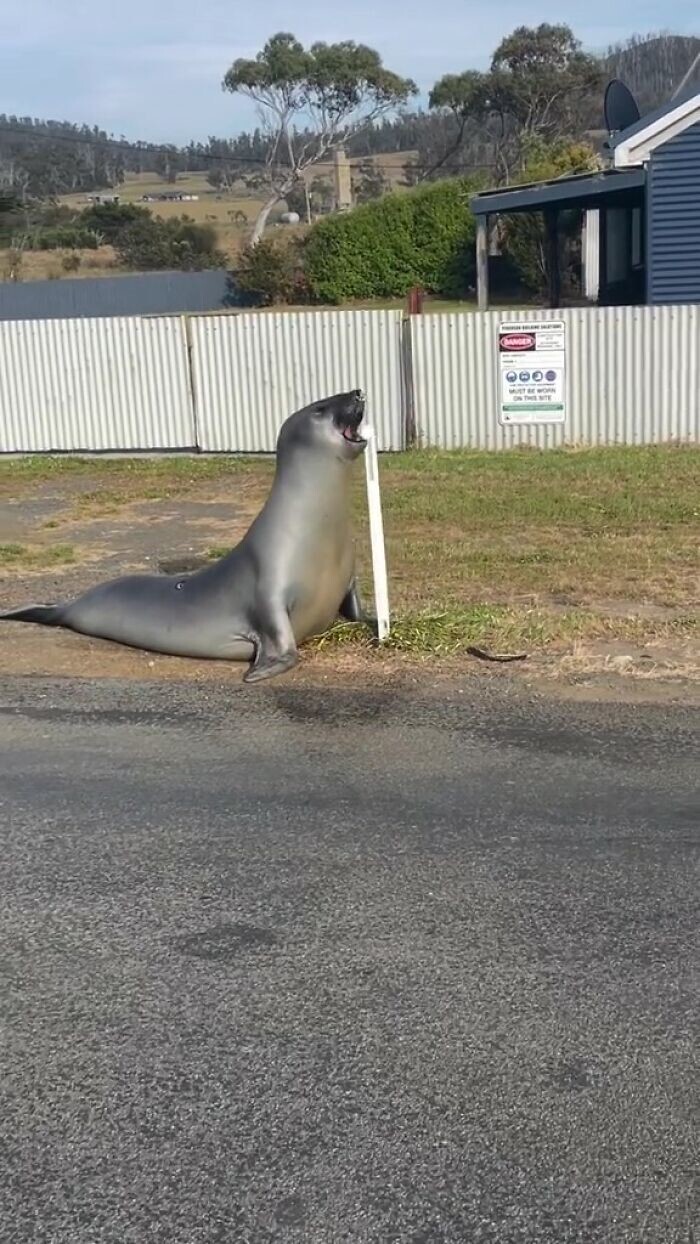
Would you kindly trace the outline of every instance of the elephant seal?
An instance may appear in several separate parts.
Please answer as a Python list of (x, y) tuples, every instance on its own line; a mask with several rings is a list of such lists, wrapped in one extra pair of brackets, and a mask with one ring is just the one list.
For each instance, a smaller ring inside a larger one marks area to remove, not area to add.
[(321, 633), (339, 616), (351, 621), (372, 621), (363, 611), (355, 579), (350, 517), (351, 466), (368, 444), (359, 431), (365, 409), (365, 394), (358, 389), (319, 400), (291, 414), (282, 425), (277, 441), (275, 477), (268, 499), (241, 542), (219, 561), (189, 575), (133, 575), (109, 581), (64, 604), (31, 606), (0, 614), (0, 618), (66, 628), (80, 633), (155, 652), (188, 657), (251, 662), (244, 681), (259, 681), (288, 671), (298, 660), (297, 646), (312, 635)]

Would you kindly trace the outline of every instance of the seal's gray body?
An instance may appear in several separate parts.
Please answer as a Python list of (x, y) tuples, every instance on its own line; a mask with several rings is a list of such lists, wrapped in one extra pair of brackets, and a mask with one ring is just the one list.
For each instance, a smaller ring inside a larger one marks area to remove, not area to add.
[(61, 626), (77, 632), (160, 653), (180, 656), (254, 662), (245, 677), (251, 681), (283, 672), (297, 662), (297, 646), (309, 637), (322, 632), (340, 615), (360, 621), (362, 612), (354, 581), (354, 552), (350, 516), (351, 464), (366, 445), (358, 433), (365, 401), (357, 391), (332, 397), (295, 413), (284, 424), (278, 440), (276, 475), (267, 502), (241, 542), (227, 556), (191, 575), (134, 575), (103, 583), (64, 605), (36, 606), (5, 613), (2, 618)]

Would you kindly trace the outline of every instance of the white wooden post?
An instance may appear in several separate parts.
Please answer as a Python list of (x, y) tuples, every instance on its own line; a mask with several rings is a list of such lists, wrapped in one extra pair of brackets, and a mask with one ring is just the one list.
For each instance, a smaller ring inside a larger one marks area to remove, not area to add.
[(375, 605), (378, 627), (378, 638), (381, 643), (390, 635), (390, 617), (385, 545), (379, 479), (376, 437), (374, 428), (365, 428), (363, 433), (368, 442), (364, 453), (369, 518)]

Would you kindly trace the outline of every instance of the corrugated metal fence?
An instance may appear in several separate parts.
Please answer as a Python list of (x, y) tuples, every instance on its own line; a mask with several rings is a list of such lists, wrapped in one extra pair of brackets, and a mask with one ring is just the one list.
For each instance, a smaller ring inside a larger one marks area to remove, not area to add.
[(397, 311), (360, 311), (314, 312), (303, 313), (273, 313), (199, 318), (192, 321), (192, 356), (198, 443), (204, 451), (274, 452), (278, 431), (287, 414), (323, 396), (361, 386), (368, 396), (368, 418), (377, 430), (379, 450), (397, 450), (404, 447), (401, 332), (403, 315)]
[(196, 448), (206, 451), (270, 452), (274, 449), (277, 432), (287, 413), (318, 397), (356, 386), (366, 390), (381, 450), (397, 450), (411, 442), (414, 425), (417, 443), (439, 447), (505, 448), (519, 443), (544, 447), (560, 444), (636, 444), (666, 441), (700, 441), (700, 306), (590, 309), (510, 314), (510, 319), (564, 319), (567, 337), (567, 411), (564, 425), (502, 427), (498, 421), (497, 332), (504, 313), (438, 314), (405, 318), (396, 311), (344, 311), (180, 317), (89, 319), (0, 323), (0, 452), (169, 450)]
[[(564, 444), (605, 445), (700, 440), (700, 306), (583, 308), (555, 312), (451, 314), (414, 317), (411, 322), (413, 365), (412, 375), (418, 443), (445, 448), (501, 449), (520, 444), (547, 447)], [(521, 321), (561, 318), (566, 324), (566, 418), (564, 424), (501, 427), (499, 420), (497, 335), (499, 323), (508, 318)]]
[(195, 447), (186, 339), (183, 323), (177, 319), (115, 318), (13, 322), (0, 323), (0, 452), (157, 450)]

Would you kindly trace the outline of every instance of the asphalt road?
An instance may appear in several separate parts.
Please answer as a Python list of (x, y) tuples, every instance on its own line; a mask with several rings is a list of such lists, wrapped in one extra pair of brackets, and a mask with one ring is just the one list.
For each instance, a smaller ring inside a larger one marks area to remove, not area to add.
[(697, 1232), (698, 1120), (698, 720), (689, 709), (527, 701), (504, 681), (478, 678), (439, 693), (304, 690), (281, 682), (261, 688), (8, 680), (0, 688), (0, 1239), (3, 1244), (209, 1244), (281, 1241), (425, 1244), (568, 1244), (689, 1244)]

